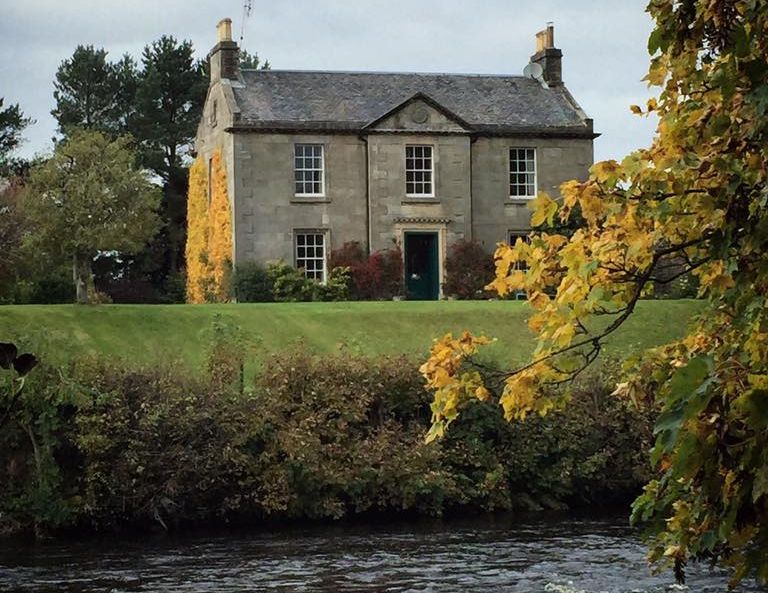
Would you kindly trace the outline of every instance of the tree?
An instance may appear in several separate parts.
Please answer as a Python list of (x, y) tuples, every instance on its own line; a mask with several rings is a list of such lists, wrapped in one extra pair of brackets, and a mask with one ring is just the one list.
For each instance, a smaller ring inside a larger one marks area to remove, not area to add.
[(141, 163), (156, 173), (163, 181), (163, 196), (160, 211), (164, 224), (162, 233), (156, 240), (163, 246), (152, 250), (160, 253), (161, 261), (153, 263), (159, 267), (160, 283), (168, 276), (176, 273), (183, 264), (186, 224), (186, 198), (188, 182), (188, 164), (186, 160), (192, 146), (201, 116), (208, 83), (202, 64), (193, 58), (193, 47), (190, 41), (178, 42), (173, 36), (164, 36), (144, 48), (136, 96), (136, 113), (131, 122), (131, 130), (137, 140)]
[[(754, 0), (652, 0), (647, 8), (657, 24), (647, 44), (652, 57), (647, 82), (660, 88), (659, 97), (650, 99), (645, 109), (633, 105), (635, 114), (658, 114), (658, 130), (651, 146), (621, 160), (595, 163), (587, 181), (564, 183), (559, 201), (541, 193), (534, 202), (533, 226), (552, 225), (556, 219), (566, 223), (578, 205), (585, 223), (570, 235), (539, 232), (528, 245), (522, 241), (496, 250), (497, 276), (491, 286), (501, 294), (525, 289), (534, 312), (528, 323), (539, 339), (531, 362), (509, 371), (487, 371), (472, 361), (476, 352), (489, 339), (466, 334), (456, 340), (450, 335), (437, 342), (422, 370), (434, 393), (432, 439), (441, 435), (467, 399), (498, 397), (508, 419), (523, 419), (530, 413), (544, 414), (567, 403), (567, 383), (597, 357), (605, 338), (622, 326), (653, 282), (666, 283), (681, 274), (694, 273), (709, 304), (687, 336), (627, 364), (626, 376), (615, 393), (659, 409), (651, 458), (657, 474), (633, 506), (633, 520), (649, 527), (651, 561), (672, 566), (680, 580), (687, 559), (712, 558), (731, 568), (733, 585), (750, 573), (768, 583), (768, 305), (768, 150), (768, 5)], [(527, 272), (517, 269), (516, 262), (526, 262)]]
[(24, 211), (32, 226), (30, 240), (32, 244), (52, 254), (71, 258), (78, 303), (88, 303), (94, 295), (91, 264), (98, 252), (109, 251), (134, 252), (140, 249), (153, 237), (159, 226), (156, 210), (159, 200), (159, 190), (149, 180), (145, 172), (135, 166), (135, 153), (129, 149), (131, 141), (130, 137), (119, 137), (111, 142), (103, 133), (91, 131), (74, 131), (70, 137), (58, 145), (52, 157), (33, 168), (23, 202)]
[(241, 70), (254, 70), (258, 69), (267, 70), (271, 70), (271, 65), (268, 59), (262, 63), (257, 53), (251, 54), (245, 50), (240, 50), (239, 55), (239, 66)]
[(13, 159), (12, 154), (19, 146), (22, 142), (22, 138), (21, 134), (26, 127), (35, 122), (30, 118), (25, 116), (21, 110), (18, 104), (12, 104), (3, 109), (4, 98), (0, 97), (0, 177), (5, 177), (13, 174), (17, 174), (18, 162)]
[(56, 72), (54, 86), (54, 98), (57, 106), (51, 112), (58, 122), (60, 134), (66, 136), (75, 128), (95, 130), (114, 136), (125, 132), (126, 124), (131, 112), (135, 90), (136, 66), (132, 59), (127, 54), (116, 63), (107, 62), (108, 52), (102, 48), (96, 50), (92, 45), (86, 46), (78, 45), (71, 58), (62, 62)]

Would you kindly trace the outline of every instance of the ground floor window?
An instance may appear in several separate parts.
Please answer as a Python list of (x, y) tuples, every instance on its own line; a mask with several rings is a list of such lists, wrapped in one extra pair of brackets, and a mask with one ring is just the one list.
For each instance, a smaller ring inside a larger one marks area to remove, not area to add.
[(316, 280), (320, 282), (324, 282), (326, 277), (326, 237), (324, 233), (315, 231), (299, 231), (295, 233), (295, 267), (303, 270), (306, 277)]

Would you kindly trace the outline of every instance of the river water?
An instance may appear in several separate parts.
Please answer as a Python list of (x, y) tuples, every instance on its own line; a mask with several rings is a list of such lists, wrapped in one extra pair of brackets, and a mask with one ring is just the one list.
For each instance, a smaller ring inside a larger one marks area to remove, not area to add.
[[(491, 592), (538, 593), (648, 593), (677, 592), (706, 593), (726, 591), (726, 576), (705, 566), (689, 566), (687, 587), (675, 585), (670, 571), (654, 577), (646, 566), (644, 546), (623, 518), (595, 519), (556, 517), (522, 520), (497, 515), (463, 520), (355, 525), (315, 525), (311, 527), (208, 535), (150, 537), (142, 539), (89, 540), (19, 545), (11, 541), (0, 541), (0, 591), (45, 593), (60, 592), (125, 593), (130, 592), (197, 593), (257, 591), (280, 592), (426, 592), (459, 593)], [(739, 592), (765, 591), (753, 584), (740, 587)]]

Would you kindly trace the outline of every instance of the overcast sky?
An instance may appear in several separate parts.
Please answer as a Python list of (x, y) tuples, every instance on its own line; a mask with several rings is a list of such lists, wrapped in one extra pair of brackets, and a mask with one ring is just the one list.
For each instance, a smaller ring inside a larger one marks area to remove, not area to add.
[[(534, 49), (534, 36), (549, 20), (555, 23), (555, 45), (563, 50), (563, 80), (594, 123), (595, 130), (603, 135), (595, 142), (595, 159), (620, 158), (634, 148), (649, 145), (655, 123), (630, 114), (629, 104), (643, 104), (651, 92), (641, 80), (647, 69), (646, 41), (652, 25), (641, 0), (297, 0), (252, 0), (253, 11), (244, 23), (244, 48), (270, 60), (274, 69), (313, 69), (520, 74)], [(38, 121), (26, 131), (27, 140), (19, 154), (26, 156), (49, 149), (56, 125), (50, 114), (53, 104), (53, 77), (60, 62), (69, 57), (78, 44), (90, 44), (107, 49), (112, 60), (127, 52), (138, 59), (144, 45), (167, 33), (193, 42), (198, 57), (204, 57), (215, 42), (215, 25), (222, 17), (232, 17), (234, 37), (239, 38), (243, 21), (242, 0), (0, 0), (0, 95), (9, 103), (19, 103), (24, 112)]]

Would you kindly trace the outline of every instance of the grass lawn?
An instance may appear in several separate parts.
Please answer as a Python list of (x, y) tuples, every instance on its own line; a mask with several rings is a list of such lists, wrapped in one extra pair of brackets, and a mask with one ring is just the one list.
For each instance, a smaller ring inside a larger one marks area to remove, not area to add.
[[(80, 353), (95, 352), (139, 362), (163, 361), (184, 363), (194, 368), (203, 364), (211, 333), (212, 320), (216, 314), (240, 327), (243, 334), (256, 345), (254, 360), (262, 359), (266, 354), (300, 343), (317, 352), (330, 352), (345, 346), (350, 352), (367, 355), (400, 354), (424, 357), (434, 337), (464, 329), (498, 338), (498, 342), (488, 348), (488, 358), (511, 363), (524, 361), (531, 352), (533, 342), (526, 323), (530, 310), (525, 302), (489, 301), (446, 301), (434, 302), (275, 303), (218, 305), (22, 305), (0, 306), (0, 341), (12, 340), (57, 363)], [(695, 301), (643, 301), (628, 322), (609, 339), (605, 353), (619, 357), (680, 337), (701, 305)]]

